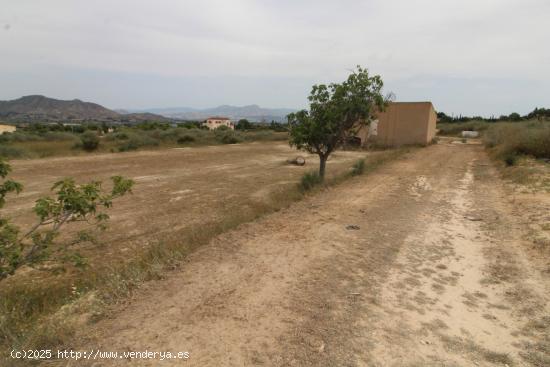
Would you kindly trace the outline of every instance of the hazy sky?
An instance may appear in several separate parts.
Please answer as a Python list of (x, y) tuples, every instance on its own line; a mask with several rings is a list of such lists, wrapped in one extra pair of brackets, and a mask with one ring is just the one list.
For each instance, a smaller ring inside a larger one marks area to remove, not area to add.
[(256, 103), (266, 107), (305, 108), (311, 84), (343, 80), (357, 63), (384, 77), (386, 92), (393, 91), (399, 101), (432, 100), (437, 110), (458, 114), (507, 114), (513, 111), (525, 113), (537, 106), (550, 107), (550, 0), (425, 0), (305, 1), (275, 0), (271, 1), (101, 0), (0, 0), (0, 99), (12, 99), (31, 94), (40, 94), (63, 99), (77, 98), (97, 102), (111, 108), (136, 108), (181, 106), (208, 107), (223, 104), (243, 105)]

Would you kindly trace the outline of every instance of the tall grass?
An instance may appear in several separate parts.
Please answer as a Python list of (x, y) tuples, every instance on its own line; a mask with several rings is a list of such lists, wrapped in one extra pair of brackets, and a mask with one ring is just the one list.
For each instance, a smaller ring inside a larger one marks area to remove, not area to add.
[(24, 158), (29, 157), (29, 152), (26, 150), (20, 147), (0, 144), (0, 157), (5, 158)]
[(302, 192), (310, 191), (312, 189), (316, 186), (321, 184), (323, 181), (321, 177), (316, 170), (311, 172), (308, 172), (303, 175), (298, 186), (299, 190)]
[(365, 171), (365, 159), (361, 159), (354, 163), (353, 167), (352, 165), (351, 175), (354, 176), (362, 175)]
[(490, 127), (486, 132), (483, 137), (484, 144), (490, 149), (494, 156), (505, 161), (507, 165), (514, 165), (519, 155), (524, 155), (539, 158), (550, 159), (550, 122), (525, 122), (523, 123), (500, 123)]

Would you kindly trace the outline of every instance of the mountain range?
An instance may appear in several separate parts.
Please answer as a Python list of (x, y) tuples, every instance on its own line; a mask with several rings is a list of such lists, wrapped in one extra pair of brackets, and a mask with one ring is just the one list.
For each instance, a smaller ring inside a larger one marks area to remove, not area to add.
[(126, 122), (135, 123), (143, 121), (162, 121), (167, 122), (172, 120), (163, 116), (147, 113), (132, 113), (122, 114), (104, 107), (98, 104), (89, 102), (85, 102), (78, 99), (70, 100), (61, 100), (50, 98), (40, 95), (31, 95), (22, 97), (18, 99), (6, 101), (0, 101), (0, 120), (11, 122), (22, 122), (79, 121), (96, 121), (119, 122)]
[(139, 110), (112, 110), (95, 103), (85, 102), (78, 99), (70, 100), (61, 100), (50, 98), (40, 95), (29, 95), (14, 100), (0, 101), (0, 121), (15, 122), (81, 121), (129, 122), (134, 123), (145, 121), (157, 121), (168, 122), (176, 120), (203, 120), (212, 116), (224, 116), (233, 120), (246, 119), (255, 122), (266, 122), (275, 121), (280, 122), (285, 120), (286, 115), (295, 110), (289, 109), (275, 109), (263, 108), (257, 105), (237, 106), (224, 105), (213, 108), (199, 109), (186, 107), (166, 108), (155, 108)]
[(171, 118), (186, 120), (203, 120), (212, 116), (222, 116), (227, 117), (233, 120), (246, 119), (255, 122), (270, 122), (273, 120), (279, 122), (285, 121), (288, 114), (295, 111), (294, 109), (279, 108), (275, 109), (269, 108), (263, 108), (254, 104), (253, 105), (239, 106), (223, 105), (213, 108), (199, 109), (188, 107), (158, 108), (154, 108), (142, 110), (128, 110), (134, 112), (147, 112), (156, 114)]

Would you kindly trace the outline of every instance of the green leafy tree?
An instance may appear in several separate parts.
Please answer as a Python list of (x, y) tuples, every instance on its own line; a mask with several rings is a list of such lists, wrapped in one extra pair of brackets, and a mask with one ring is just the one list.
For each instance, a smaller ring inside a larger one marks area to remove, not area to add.
[[(56, 182), (52, 188), (54, 195), (38, 199), (33, 210), (38, 217), (37, 223), (22, 235), (19, 228), (10, 224), (7, 219), (0, 217), (0, 280), (12, 273), (20, 266), (26, 264), (34, 264), (48, 257), (55, 238), (63, 226), (71, 222), (86, 222), (97, 228), (104, 229), (109, 218), (105, 210), (112, 207), (113, 200), (131, 192), (134, 181), (118, 176), (111, 177), (113, 185), (110, 191), (103, 190), (101, 181), (94, 181), (81, 185), (76, 184), (74, 180), (69, 178)], [(4, 207), (6, 195), (13, 192), (18, 193), (23, 189), (21, 184), (6, 178), (10, 171), (10, 167), (5, 161), (0, 161), (0, 177), (4, 180), (0, 185), (0, 208)]]
[(381, 93), (383, 82), (379, 75), (370, 76), (367, 69), (358, 66), (356, 70), (349, 75), (346, 81), (337, 83), (314, 85), (308, 98), (310, 103), (309, 111), (303, 110), (287, 115), (290, 133), (290, 145), (302, 150), (317, 154), (320, 160), (319, 175), (323, 180), (325, 174), (326, 162), (331, 153), (345, 142), (346, 138), (355, 133), (361, 126), (369, 123), (373, 113), (377, 110), (383, 110), (388, 102)]
[(237, 123), (235, 127), (238, 130), (249, 130), (252, 128), (252, 124), (246, 119), (240, 119)]
[(441, 112), (437, 112), (437, 122), (452, 122), (453, 120), (451, 116), (449, 116), (443, 112), (439, 111)]
[(515, 122), (520, 121), (521, 121), (522, 118), (521, 117), (518, 113), (514, 112), (510, 114), (509, 117), (510, 120)]
[[(16, 243), (19, 232), (18, 228), (10, 224), (7, 219), (0, 216), (0, 280), (5, 273), (11, 269), (13, 269), (18, 265), (20, 254), (20, 250)], [(5, 199), (8, 194), (13, 192), (17, 193), (21, 192), (23, 188), (21, 184), (15, 181), (6, 178), (11, 170), (10, 166), (0, 158), (0, 177), (3, 181), (0, 185), (0, 210), (5, 204)]]

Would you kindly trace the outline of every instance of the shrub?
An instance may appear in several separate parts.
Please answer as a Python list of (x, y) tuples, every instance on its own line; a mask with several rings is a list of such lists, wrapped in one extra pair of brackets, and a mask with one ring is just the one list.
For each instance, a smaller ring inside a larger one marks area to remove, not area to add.
[(177, 139), (180, 133), (180, 130), (176, 128), (171, 128), (169, 129), (160, 131), (159, 134), (153, 135), (151, 135), (151, 136), (161, 140), (169, 140), (173, 141), (176, 140), (177, 142)]
[(225, 135), (219, 140), (224, 144), (235, 144), (241, 142), (242, 140), (236, 136), (231, 134), (227, 134), (229, 135)]
[(299, 189), (304, 192), (310, 190), (316, 186), (322, 183), (323, 181), (321, 177), (318, 172), (314, 171), (312, 172), (308, 172), (303, 175), (299, 184)]
[(235, 144), (241, 142), (242, 140), (239, 135), (231, 130), (227, 129), (223, 130), (219, 130), (221, 129), (219, 128), (215, 130), (215, 135), (217, 140), (223, 144)]
[(516, 164), (518, 158), (516, 154), (512, 152), (510, 152), (504, 156), (504, 161), (507, 166), (512, 166)]
[(357, 176), (363, 174), (365, 170), (365, 161), (366, 160), (362, 159), (354, 163), (352, 167), (351, 174), (353, 176)]
[(87, 151), (93, 151), (97, 149), (100, 143), (99, 138), (96, 133), (95, 133), (91, 131), (87, 131), (80, 136), (81, 140), (82, 148)]
[(178, 138), (177, 141), (178, 144), (183, 144), (195, 141), (195, 138), (193, 136), (189, 135), (186, 134)]
[(492, 149), (493, 154), (498, 158), (504, 160), (507, 165), (511, 165), (515, 164), (518, 155), (528, 155), (537, 158), (550, 158), (550, 124), (546, 123), (531, 123), (523, 122), (521, 123), (504, 123), (493, 126), (488, 130), (484, 136), (484, 142), (487, 147)]
[(158, 146), (160, 142), (146, 135), (136, 134), (129, 135), (129, 139), (117, 148), (121, 152), (129, 151), (138, 149), (145, 146)]

